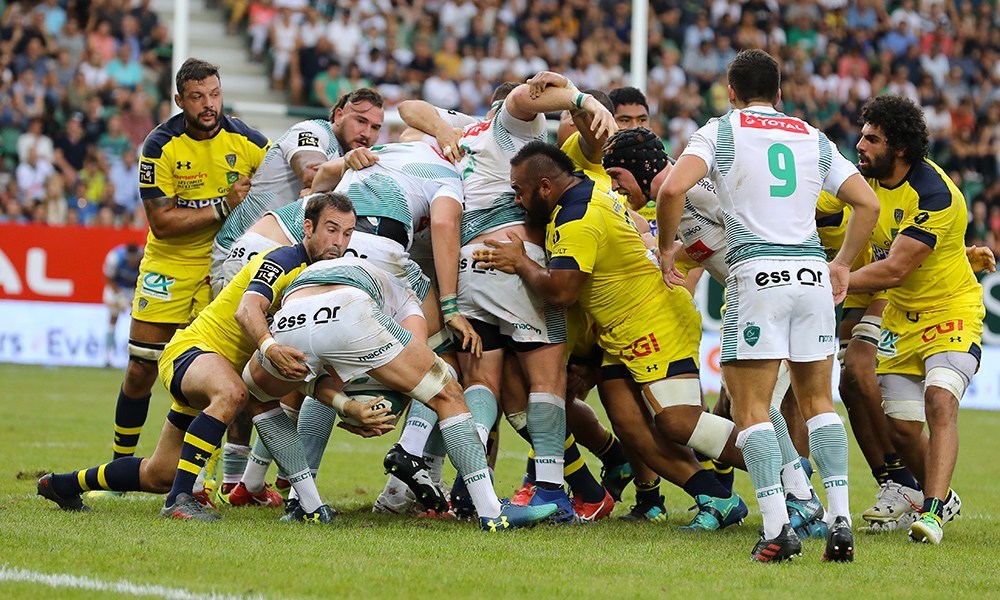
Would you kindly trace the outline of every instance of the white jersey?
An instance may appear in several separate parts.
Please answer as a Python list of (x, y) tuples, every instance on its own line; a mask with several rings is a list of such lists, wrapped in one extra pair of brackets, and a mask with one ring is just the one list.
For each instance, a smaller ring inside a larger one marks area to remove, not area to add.
[(715, 190), (715, 185), (707, 178), (702, 178), (686, 194), (685, 201), (679, 224), (678, 231), (686, 253), (708, 271), (713, 278), (724, 284), (729, 272), (723, 259), (727, 249), (722, 211)]
[(466, 152), (457, 165), (465, 186), (465, 206), (462, 219), (461, 241), (463, 245), (478, 236), (510, 225), (524, 223), (524, 210), (514, 202), (514, 193), (510, 185), (510, 161), (521, 148), (531, 141), (546, 139), (546, 123), (544, 115), (540, 114), (530, 121), (523, 121), (510, 115), (504, 102), (491, 120), (468, 125), (468, 117), (449, 111), (439, 111), (442, 117), (452, 125), (465, 127), (459, 146)]
[(403, 224), (407, 229), (407, 250), (412, 243), (414, 236), (429, 227), (430, 219), (430, 207), (433, 202), (446, 197), (461, 203), (463, 196), (463, 185), (456, 167), (429, 145), (421, 142), (397, 143), (375, 146), (370, 150), (380, 159), (374, 165), (360, 170), (347, 170), (335, 190), (348, 196), (354, 205), (359, 220), (366, 217), (381, 217), (393, 219)]
[(329, 285), (346, 285), (360, 290), (369, 296), (385, 314), (397, 321), (401, 321), (411, 315), (421, 314), (420, 303), (411, 289), (397, 279), (365, 259), (353, 257), (341, 257), (341, 258), (319, 261), (308, 266), (300, 272), (286, 289), (283, 296), (283, 303), (297, 290), (309, 287)]
[(295, 174), (291, 166), (292, 157), (303, 151), (323, 152), (328, 160), (339, 157), (342, 151), (328, 120), (314, 119), (296, 123), (277, 139), (265, 155), (261, 165), (252, 179), (250, 193), (230, 214), (216, 237), (216, 244), (223, 250), (229, 250), (234, 242), (264, 214), (297, 199), (304, 186), (299, 176)]
[(836, 195), (844, 181), (857, 170), (822, 133), (799, 119), (787, 116), (769, 107), (754, 107), (750, 109), (733, 110), (703, 126), (691, 137), (683, 154), (701, 157), (708, 167), (708, 174), (716, 185), (728, 246), (726, 261), (730, 266), (753, 258), (826, 258), (815, 226), (815, 208), (821, 189)]

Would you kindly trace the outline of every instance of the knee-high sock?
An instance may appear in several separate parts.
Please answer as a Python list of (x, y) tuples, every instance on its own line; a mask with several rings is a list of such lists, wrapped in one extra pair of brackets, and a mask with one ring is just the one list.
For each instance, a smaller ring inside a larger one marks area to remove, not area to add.
[(800, 500), (810, 499), (812, 492), (812, 488), (803, 470), (800, 457), (789, 435), (787, 425), (783, 416), (779, 409), (772, 404), (769, 409), (771, 423), (773, 424), (781, 455), (782, 466), (781, 471), (782, 484), (786, 491), (791, 493)]
[(146, 419), (151, 395), (135, 398), (126, 396), (123, 390), (120, 390), (117, 400), (115, 418), (115, 436), (113, 450), (115, 459), (134, 455), (141, 431)]
[(606, 491), (594, 477), (579, 450), (578, 446), (572, 433), (568, 433), (564, 445), (564, 478), (573, 492), (574, 496), (587, 503), (601, 502), (605, 497)]
[(484, 449), (476, 433), (471, 413), (463, 413), (442, 420), (439, 425), (442, 436), (449, 455), (469, 493), (480, 517), (495, 518), (500, 515), (500, 505), (492, 485)]
[(465, 399), (473, 418), (478, 435), (485, 448), (487, 444), (489, 434), (498, 416), (498, 407), (496, 398), (487, 387), (480, 385), (473, 385), (463, 392)]
[(184, 493), (192, 494), (195, 481), (199, 473), (214, 452), (219, 446), (226, 429), (226, 424), (205, 413), (201, 413), (191, 422), (184, 437), (179, 461), (172, 488), (167, 496), (165, 506), (172, 506), (178, 494)]
[(314, 481), (310, 475), (305, 453), (294, 422), (279, 407), (253, 417), (253, 421), (259, 436), (275, 460), (289, 476), (289, 481), (296, 490), (302, 509), (309, 513), (314, 512), (323, 504)]
[(848, 456), (846, 431), (838, 414), (830, 412), (817, 415), (807, 421), (810, 452), (816, 463), (827, 494), (827, 521), (830, 525), (837, 516), (845, 516), (850, 523), (848, 476)]
[(138, 457), (123, 457), (96, 467), (67, 473), (54, 475), (52, 479), (52, 489), (61, 496), (66, 498), (89, 490), (134, 491), (140, 491), (140, 466), (143, 459)]
[(308, 466), (314, 478), (315, 478), (337, 417), (337, 413), (334, 409), (311, 397), (307, 397), (304, 401), (300, 411), (298, 423), (298, 432), (302, 441)]
[(227, 442), (223, 447), (223, 484), (235, 484), (239, 482), (246, 468), (251, 447)]
[(443, 439), (438, 426), (435, 426), (432, 431), (425, 445), (423, 456), (428, 467), (428, 471), (432, 480), (439, 483), (442, 478), (442, 472), (446, 457), (446, 450)]
[(560, 486), (564, 483), (563, 470), (563, 446), (566, 438), (565, 399), (557, 395), (546, 393), (530, 393), (528, 398), (527, 425), (535, 454), (536, 479), (538, 483)]
[(774, 427), (770, 422), (753, 424), (739, 433), (737, 437), (737, 445), (742, 451), (756, 494), (764, 523), (765, 539), (771, 539), (778, 536), (783, 526), (789, 522), (785, 502), (784, 492), (781, 482), (781, 454), (774, 431)]
[(258, 436), (248, 456), (248, 460), (241, 479), (248, 491), (255, 494), (258, 493), (264, 489), (266, 474), (273, 459), (271, 454), (258, 434)]
[(433, 427), (438, 421), (437, 414), (421, 402), (412, 401), (410, 406), (409, 413), (399, 440), (401, 447), (407, 452), (421, 457)]

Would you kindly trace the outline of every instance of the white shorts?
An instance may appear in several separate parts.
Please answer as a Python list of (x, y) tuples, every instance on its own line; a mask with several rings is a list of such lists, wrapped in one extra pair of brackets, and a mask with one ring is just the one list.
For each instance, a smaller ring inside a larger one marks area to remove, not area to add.
[(351, 256), (365, 259), (377, 266), (410, 287), (422, 302), (428, 293), (430, 281), (418, 264), (411, 259), (407, 251), (397, 242), (388, 238), (364, 232), (355, 231), (352, 235), (348, 249), (344, 252), (344, 256)]
[(255, 232), (247, 232), (235, 241), (228, 252), (217, 245), (213, 245), (210, 269), (210, 281), (213, 298), (217, 296), (221, 291), (250, 260), (258, 254), (282, 245), (275, 241)]
[(111, 315), (116, 316), (128, 311), (130, 309), (133, 302), (135, 292), (134, 288), (116, 290), (110, 286), (105, 286), (103, 292), (103, 302), (108, 308)]
[(793, 362), (810, 362), (824, 359), (836, 353), (836, 321), (828, 266), (823, 260), (775, 259), (757, 259), (735, 265), (726, 281), (726, 308), (722, 323), (721, 362), (745, 359), (787, 359)]
[[(504, 273), (494, 269), (481, 269), (472, 257), (474, 249), (489, 248), (482, 244), (472, 244), (461, 247), (458, 283), (458, 307), (461, 314), (468, 319), (473, 319), (499, 327), (500, 333), (516, 342), (564, 343), (567, 339), (565, 310), (547, 303), (527, 287), (518, 275)], [(528, 257), (544, 267), (546, 262), (545, 253), (541, 247), (526, 242), (524, 246)]]
[[(323, 294), (289, 299), (275, 315), (271, 327), (274, 338), (277, 343), (298, 348), (307, 356), (307, 365), (310, 371), (309, 379), (323, 372), (325, 367), (331, 367), (343, 381), (348, 381), (369, 371), (387, 364), (399, 355), (410, 340), (410, 333), (382, 311), (372, 298), (360, 290), (349, 287), (342, 287)], [(281, 377), (268, 361), (262, 361), (263, 366), (273, 375)]]
[(729, 269), (725, 262), (725, 256), (727, 248), (724, 228), (720, 225), (703, 221), (690, 216), (685, 212), (680, 224), (679, 229), (685, 250), (690, 257), (707, 271), (714, 278), (721, 283), (725, 281), (729, 274)]

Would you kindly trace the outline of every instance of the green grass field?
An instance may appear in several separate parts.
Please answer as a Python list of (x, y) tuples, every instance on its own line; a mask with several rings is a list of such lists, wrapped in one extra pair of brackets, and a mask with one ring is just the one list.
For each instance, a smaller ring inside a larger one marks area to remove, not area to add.
[[(664, 484), (670, 521), (667, 526), (622, 523), (611, 519), (587, 526), (558, 528), (549, 525), (492, 536), (467, 523), (417, 520), (373, 515), (370, 507), (385, 481), (380, 460), (396, 436), (366, 441), (336, 429), (318, 483), (325, 498), (343, 513), (333, 527), (277, 523), (278, 510), (229, 509), (220, 523), (194, 524), (158, 519), (163, 497), (141, 494), (94, 502), (92, 514), (67, 514), (35, 495), (35, 478), (45, 470), (65, 471), (99, 464), (109, 458), (114, 402), (121, 375), (114, 370), (0, 366), (0, 596), (20, 598), (50, 597), (233, 596), (340, 598), (482, 597), (575, 598), (700, 597), (709, 592), (764, 596), (787, 589), (798, 597), (981, 597), (999, 594), (1000, 507), (991, 503), (998, 490), (996, 459), (1000, 454), (1000, 413), (964, 411), (961, 418), (962, 453), (954, 482), (964, 501), (963, 517), (948, 526), (942, 546), (908, 544), (903, 533), (875, 536), (857, 534), (855, 564), (822, 564), (822, 541), (806, 540), (802, 558), (788, 565), (753, 565), (748, 557), (761, 523), (745, 473), (737, 476), (737, 488), (751, 507), (751, 515), (742, 526), (711, 534), (687, 534), (674, 528), (690, 519), (688, 496)], [(496, 474), (498, 494), (511, 495), (520, 482), (526, 446), (505, 423)], [(876, 488), (856, 447), (851, 446), (852, 507), (856, 516), (871, 504)], [(138, 454), (148, 454), (156, 440), (168, 404), (158, 384)], [(39, 574), (76, 577), (71, 586), (56, 588), (37, 582)], [(614, 515), (627, 513), (634, 493), (630, 487)], [(587, 455), (592, 469), (600, 464)]]

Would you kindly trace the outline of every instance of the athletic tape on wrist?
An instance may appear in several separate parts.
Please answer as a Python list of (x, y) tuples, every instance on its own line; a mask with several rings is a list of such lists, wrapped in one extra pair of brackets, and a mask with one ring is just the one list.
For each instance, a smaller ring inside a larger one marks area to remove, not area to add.
[(273, 337), (269, 336), (260, 344), (260, 350), (261, 356), (266, 357), (266, 351), (272, 346), (277, 344)]

